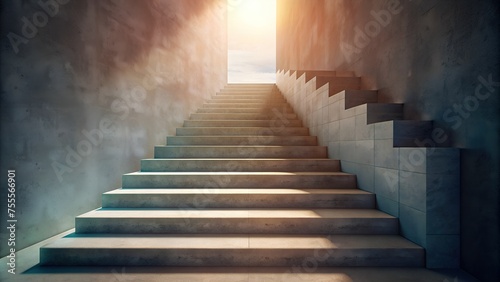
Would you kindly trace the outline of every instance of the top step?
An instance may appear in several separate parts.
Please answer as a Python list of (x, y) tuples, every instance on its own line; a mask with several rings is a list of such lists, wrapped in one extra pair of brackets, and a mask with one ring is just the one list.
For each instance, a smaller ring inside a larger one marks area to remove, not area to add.
[(236, 83), (234, 84), (229, 84), (224, 88), (272, 88), (276, 86), (276, 84), (272, 83)]

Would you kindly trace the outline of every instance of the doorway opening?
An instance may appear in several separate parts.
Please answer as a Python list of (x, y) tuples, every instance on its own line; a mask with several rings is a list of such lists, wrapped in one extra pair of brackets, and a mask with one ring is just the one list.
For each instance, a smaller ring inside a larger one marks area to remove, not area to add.
[(228, 0), (228, 83), (276, 83), (276, 0)]

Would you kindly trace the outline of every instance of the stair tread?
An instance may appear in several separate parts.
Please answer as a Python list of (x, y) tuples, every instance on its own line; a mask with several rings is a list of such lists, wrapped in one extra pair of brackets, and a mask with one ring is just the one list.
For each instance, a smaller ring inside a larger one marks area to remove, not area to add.
[[(282, 161), (286, 162), (291, 161), (298, 161), (302, 162), (307, 161), (311, 161), (334, 162), (338, 162), (339, 160), (324, 158), (267, 158), (194, 158), (186, 159), (164, 158), (151, 158), (149, 159), (144, 159), (142, 160), (161, 161), (191, 161), (195, 160), (200, 161), (234, 161), (238, 160), (245, 161)], [(207, 145), (211, 147), (216, 145)], [(166, 146), (171, 147), (171, 144)], [(305, 147), (312, 147), (310, 146), (302, 146)], [(205, 145), (200, 145), (203, 146)]]
[(239, 218), (243, 219), (254, 218), (264, 218), (268, 219), (275, 218), (290, 218), (294, 219), (301, 218), (341, 219), (352, 218), (395, 219), (395, 217), (375, 209), (181, 209), (177, 208), (167, 209), (144, 209), (134, 208), (132, 209), (99, 209), (88, 212), (77, 217), (78, 218), (101, 218), (124, 219), (136, 218), (147, 219), (191, 218), (204, 218), (208, 219), (233, 218)]
[(303, 195), (316, 194), (320, 195), (325, 194), (338, 194), (345, 195), (343, 194), (356, 195), (372, 195), (372, 193), (357, 189), (305, 189), (283, 188), (227, 188), (223, 189), (213, 188), (214, 189), (204, 188), (201, 192), (199, 189), (191, 188), (173, 188), (165, 189), (151, 188), (149, 189), (145, 188), (141, 189), (125, 188), (121, 188), (103, 193), (108, 195), (117, 194), (165, 194), (169, 195), (174, 194), (191, 194), (196, 195), (201, 193), (205, 195), (212, 194), (223, 195), (221, 194), (227, 195), (244, 194), (242, 195), (253, 194), (271, 195), (274, 194), (301, 194)]
[(173, 235), (163, 234), (71, 234), (41, 248), (48, 249), (161, 249), (167, 249), (171, 250), (180, 249), (421, 249), (423, 248), (397, 235), (281, 235), (253, 234), (177, 234)]
[[(280, 145), (157, 145), (154, 147), (162, 147), (179, 148), (183, 147), (194, 148), (203, 148), (220, 147), (224, 147), (230, 149), (236, 148), (240, 148), (244, 149), (245, 148), (306, 148), (310, 149), (312, 147), (317, 147), (324, 148), (327, 146), (315, 146), (287, 145), (284, 146)], [(282, 158), (285, 159), (289, 159), (287, 158)], [(207, 137), (209, 136), (205, 136), (203, 137)], [(194, 136), (189, 136), (192, 137)]]
[(129, 173), (123, 175), (131, 175), (129, 176), (138, 175), (144, 176), (149, 175), (163, 176), (176, 175), (203, 175), (207, 176), (214, 175), (221, 175), (236, 176), (243, 175), (241, 176), (264, 175), (280, 175), (285, 176), (289, 175), (310, 176), (352, 176), (353, 174), (342, 172), (225, 172), (227, 171), (221, 172), (142, 172), (138, 171), (138, 172)]
[[(155, 146), (155, 158), (141, 160), (142, 170), (122, 175), (123, 187), (103, 193), (103, 207), (76, 216), (76, 232), (42, 247), (40, 261), (49, 265), (170, 265), (182, 266), (205, 265), (294, 266), (318, 250), (329, 253), (328, 261), (322, 262), (325, 266), (343, 265), (352, 266), (423, 266), (425, 249), (398, 235), (398, 218), (375, 209), (375, 194), (357, 189), (356, 175), (340, 171), (339, 160), (327, 159), (327, 146), (317, 146), (317, 138), (312, 136), (274, 84), (231, 84), (216, 94), (184, 122), (184, 127), (176, 129), (177, 136), (167, 137), (167, 145)], [(281, 120), (288, 123), (275, 126)], [(239, 165), (235, 169), (231, 169), (236, 161)], [(280, 131), (270, 129), (279, 127)]]

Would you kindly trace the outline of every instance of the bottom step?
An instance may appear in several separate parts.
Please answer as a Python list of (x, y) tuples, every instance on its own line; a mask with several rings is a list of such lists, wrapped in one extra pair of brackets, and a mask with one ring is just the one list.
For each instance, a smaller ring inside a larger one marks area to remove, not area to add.
[(306, 262), (319, 266), (361, 266), (424, 267), (424, 249), (397, 235), (242, 235), (148, 235), (136, 234), (118, 235), (114, 234), (102, 235), (90, 235), (71, 234), (45, 246), (40, 249), (40, 261), (41, 265), (82, 266), (241, 266), (299, 266)]

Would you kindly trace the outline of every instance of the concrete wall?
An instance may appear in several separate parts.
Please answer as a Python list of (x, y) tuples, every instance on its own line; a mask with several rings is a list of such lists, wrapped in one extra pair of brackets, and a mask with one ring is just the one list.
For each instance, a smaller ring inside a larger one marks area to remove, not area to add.
[(120, 187), (122, 174), (138, 170), (141, 158), (153, 157), (153, 145), (164, 144), (167, 135), (174, 135), (177, 127), (208, 98), (226, 84), (227, 76), (226, 2), (222, 0), (145, 1), (125, 0), (92, 0), (86, 1), (52, 0), (2, 1), (1, 58), (1, 200), (1, 256), (6, 255), (6, 198), (7, 169), (15, 169), (17, 185), (16, 204), (16, 249), (20, 249), (73, 227), (75, 216), (101, 206), (101, 193)]
[(337, 77), (324, 86), (316, 76), (307, 82), (307, 74), (300, 75), (295, 72), (278, 72), (276, 84), (313, 135), (318, 136), (319, 145), (328, 146), (328, 158), (341, 160), (342, 171), (357, 175), (357, 187), (376, 194), (377, 208), (387, 213), (399, 218), (400, 234), (426, 249), (426, 266), (430, 268), (458, 268), (460, 255), (459, 234), (460, 180), (460, 149), (448, 148), (418, 147), (420, 143), (426, 143), (440, 129), (434, 129), (431, 121), (423, 121), (401, 120), (404, 104), (376, 103), (377, 91), (349, 90), (338, 92), (338, 84), (353, 77)]
[(404, 103), (405, 118), (419, 120), (434, 120), (434, 127), (445, 130), (447, 144), (461, 149), (461, 267), (482, 280), (495, 282), (499, 275), (499, 217), (500, 211), (499, 174), (500, 168), (498, 147), (499, 137), (499, 58), (498, 15), (500, 11), (496, 1), (413, 1), (379, 0), (368, 1), (356, 0), (278, 0), (277, 49), (277, 70), (351, 70), (362, 77), (362, 89), (379, 89), (379, 101), (386, 102)]

